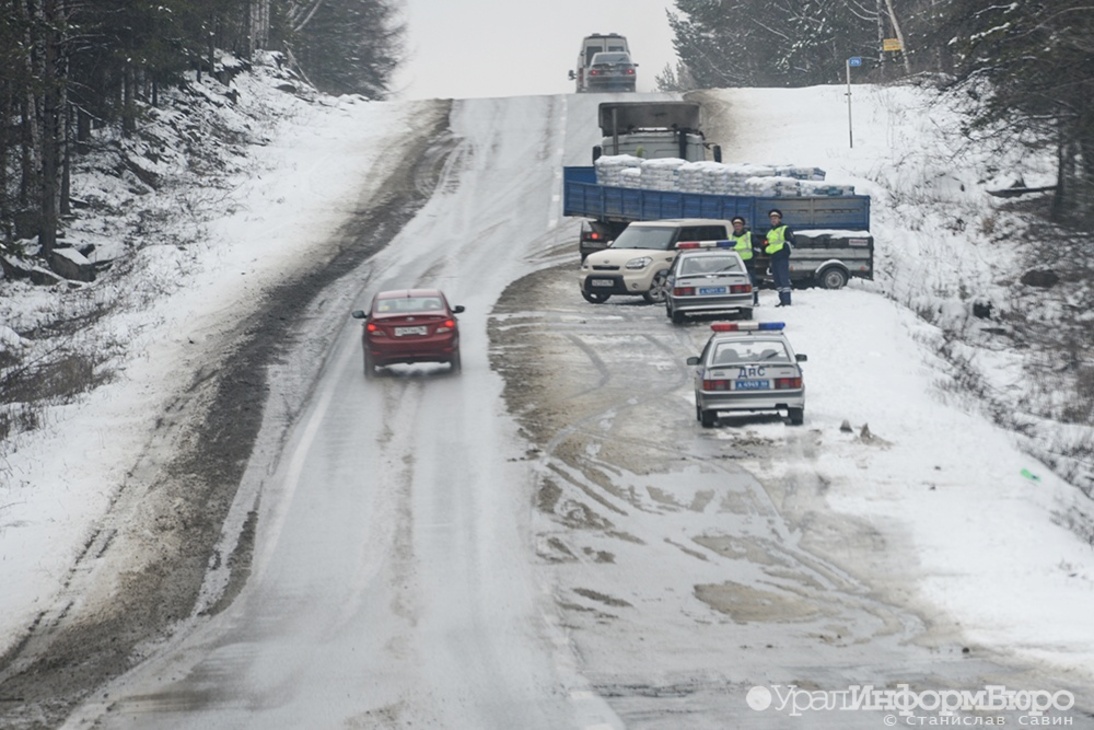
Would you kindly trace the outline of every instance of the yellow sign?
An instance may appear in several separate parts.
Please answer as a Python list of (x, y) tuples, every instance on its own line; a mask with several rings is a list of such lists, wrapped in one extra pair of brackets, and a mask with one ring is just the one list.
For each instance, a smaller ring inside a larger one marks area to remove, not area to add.
[(886, 52), (897, 52), (903, 50), (900, 40), (895, 38), (884, 38), (882, 44), (882, 50)]

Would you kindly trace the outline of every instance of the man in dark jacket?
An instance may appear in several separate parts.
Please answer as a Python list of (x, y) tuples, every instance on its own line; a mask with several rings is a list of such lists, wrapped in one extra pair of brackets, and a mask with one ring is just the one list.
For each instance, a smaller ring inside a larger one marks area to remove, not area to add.
[(789, 270), (789, 260), (794, 239), (793, 232), (787, 225), (783, 224), (781, 210), (773, 209), (769, 212), (770, 228), (765, 237), (764, 252), (770, 259), (770, 265), (775, 287), (778, 291), (779, 301), (776, 307), (791, 306), (791, 284)]

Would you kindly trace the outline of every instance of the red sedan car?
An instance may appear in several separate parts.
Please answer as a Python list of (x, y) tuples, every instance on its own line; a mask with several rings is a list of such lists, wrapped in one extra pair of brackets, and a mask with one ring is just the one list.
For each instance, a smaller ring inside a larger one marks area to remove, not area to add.
[(463, 305), (450, 306), (444, 294), (437, 289), (410, 289), (379, 292), (374, 296), (369, 313), (358, 309), (352, 313), (352, 317), (364, 320), (363, 327), (364, 372), (366, 377), (374, 377), (376, 368), (398, 363), (445, 362), (450, 364), (453, 373), (461, 369), (458, 324), (455, 315), (464, 311)]

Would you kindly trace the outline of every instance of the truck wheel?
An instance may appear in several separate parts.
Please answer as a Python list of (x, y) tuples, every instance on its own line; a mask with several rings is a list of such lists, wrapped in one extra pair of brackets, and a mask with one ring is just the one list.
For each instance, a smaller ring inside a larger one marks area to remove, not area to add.
[(714, 428), (717, 424), (717, 415), (716, 411), (700, 411), (700, 421), (703, 428)]
[(822, 288), (831, 289), (840, 289), (848, 282), (848, 275), (843, 269), (833, 266), (824, 269), (818, 276), (817, 279)]
[(610, 298), (610, 294), (594, 292), (589, 292), (582, 289), (582, 295), (585, 300), (591, 303), (597, 304), (606, 302)]
[(645, 301), (652, 304), (665, 302), (667, 295), (667, 271), (659, 271), (653, 278), (649, 291), (643, 294)]
[(791, 425), (802, 425), (804, 421), (804, 408), (789, 408), (788, 413), (789, 421)]

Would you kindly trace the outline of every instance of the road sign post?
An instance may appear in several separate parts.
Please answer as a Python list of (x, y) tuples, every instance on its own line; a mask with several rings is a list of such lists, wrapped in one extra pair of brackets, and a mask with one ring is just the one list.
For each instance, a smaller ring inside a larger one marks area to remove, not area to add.
[(861, 66), (862, 62), (862, 57), (854, 56), (856, 57), (849, 57), (846, 62), (846, 70), (847, 90), (846, 94), (848, 109), (849, 143), (850, 148), (853, 148), (852, 104), (851, 99), (851, 68)]

